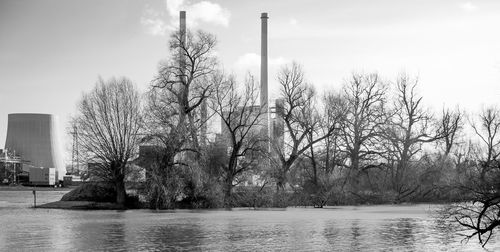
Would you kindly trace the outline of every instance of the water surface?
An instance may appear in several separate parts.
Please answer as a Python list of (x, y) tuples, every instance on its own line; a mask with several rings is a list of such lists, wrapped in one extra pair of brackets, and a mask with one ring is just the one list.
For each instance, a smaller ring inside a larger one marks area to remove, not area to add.
[[(324, 209), (298, 208), (258, 210), (238, 209), (232, 211), (220, 210), (198, 210), (161, 211), (139, 210), (117, 211), (85, 211), (31, 208), (33, 197), (30, 191), (17, 192), (7, 191), (0, 191), (0, 251), (25, 250), (67, 250), (92, 251), (101, 250), (124, 251), (150, 250), (173, 251), (361, 251), (473, 251), (482, 250), (475, 239), (466, 244), (461, 243), (462, 238), (446, 228), (432, 212), (440, 206), (428, 204), (396, 206), (389, 205), (375, 206), (349, 206)], [(57, 200), (66, 192), (46, 191), (37, 193), (37, 202), (44, 203)], [(486, 248), (491, 251), (500, 251), (500, 239), (494, 236)]]

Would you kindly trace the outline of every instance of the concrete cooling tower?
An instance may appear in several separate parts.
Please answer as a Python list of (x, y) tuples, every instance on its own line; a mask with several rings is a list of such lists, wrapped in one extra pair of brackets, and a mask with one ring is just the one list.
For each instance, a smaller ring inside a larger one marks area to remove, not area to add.
[(36, 167), (42, 167), (55, 168), (58, 173), (58, 179), (62, 180), (63, 177), (66, 173), (63, 161), (63, 155), (59, 132), (57, 116), (48, 114), (34, 114), (19, 113), (8, 115), (8, 126), (5, 147), (11, 151), (15, 151), (16, 155), (20, 156), (24, 164)]

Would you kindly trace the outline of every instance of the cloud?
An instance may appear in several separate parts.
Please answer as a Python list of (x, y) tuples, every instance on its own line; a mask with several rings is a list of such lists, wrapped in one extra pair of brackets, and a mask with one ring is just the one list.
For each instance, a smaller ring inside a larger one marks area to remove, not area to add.
[(165, 34), (166, 26), (165, 24), (162, 20), (158, 19), (141, 18), (141, 24), (145, 26), (146, 28), (146, 32), (149, 34), (156, 36), (161, 36)]
[(145, 9), (142, 17), (141, 18), (141, 23), (145, 28), (147, 33), (152, 35), (163, 36), (169, 32), (177, 29), (179, 20), (179, 12), (183, 10), (187, 12), (187, 26), (190, 28), (196, 28), (200, 23), (204, 23), (223, 26), (224, 27), (228, 27), (231, 14), (228, 9), (224, 8), (220, 4), (207, 1), (202, 1), (194, 3), (188, 2), (184, 0), (166, 0), (165, 2), (166, 8), (162, 10), (158, 11), (148, 5)]
[(290, 25), (294, 26), (298, 25), (298, 20), (294, 18), (290, 18), (289, 22), (290, 24)]
[(177, 16), (177, 18), (179, 14), (178, 12), (180, 11), (181, 7), (183, 4), (184, 0), (165, 0), (166, 8), (167, 11), (170, 16)]
[(141, 24), (145, 27), (147, 33), (152, 35), (159, 36), (164, 35), (166, 31), (167, 27), (166, 23), (163, 20), (163, 16), (161, 12), (156, 11), (152, 8), (150, 6), (146, 6), (144, 13), (141, 18), (140, 20)]
[(470, 2), (466, 2), (459, 4), (459, 6), (462, 10), (469, 11), (473, 11), (477, 9), (478, 7), (471, 2), (469, 1)]
[(162, 36), (166, 34), (167, 29), (167, 25), (164, 20), (165, 20), (165, 15), (163, 12), (155, 10), (154, 8), (149, 5), (146, 5), (146, 6), (141, 17), (140, 22), (146, 30), (147, 33), (156, 36)]
[[(238, 58), (235, 63), (236, 70), (240, 70), (254, 72), (253, 70), (259, 70), (260, 68), (260, 63), (261, 59), (260, 55), (259, 55), (255, 53), (246, 53)], [(271, 68), (276, 69), (285, 64), (289, 63), (290, 61), (282, 57), (278, 57), (274, 58), (270, 57), (269, 59), (268, 57), (268, 64), (269, 68)]]
[(197, 26), (199, 22), (209, 23), (226, 27), (229, 25), (230, 14), (229, 10), (223, 8), (218, 4), (207, 1), (202, 1), (191, 5), (186, 6), (185, 9), (187, 11), (188, 17), (187, 21), (190, 26)]

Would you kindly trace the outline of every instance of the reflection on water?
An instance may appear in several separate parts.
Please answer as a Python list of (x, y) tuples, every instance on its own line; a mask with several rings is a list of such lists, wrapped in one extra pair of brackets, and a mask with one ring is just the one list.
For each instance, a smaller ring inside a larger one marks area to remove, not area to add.
[(415, 235), (419, 234), (420, 232), (424, 232), (417, 224), (415, 219), (407, 218), (400, 218), (402, 219), (389, 220), (383, 224), (381, 230), (380, 234), (380, 238), (389, 243), (393, 243), (393, 246), (399, 248), (406, 248), (411, 250), (415, 250), (414, 245), (416, 243), (415, 239)]
[[(121, 251), (125, 250), (196, 251), (253, 251), (260, 250), (295, 251), (466, 251), (482, 250), (474, 239), (467, 244), (460, 244), (461, 238), (452, 233), (437, 219), (430, 214), (432, 209), (438, 207), (428, 205), (394, 206), (339, 207), (327, 209), (293, 208), (281, 211), (273, 210), (237, 210), (231, 211), (217, 210), (195, 211), (151, 211), (145, 210), (123, 211), (79, 211), (36, 209), (29, 208), (31, 203), (28, 198), (32, 192), (0, 192), (0, 251), (23, 250), (82, 250), (87, 251), (104, 250)], [(64, 192), (39, 192), (39, 199), (46, 202), (59, 199)], [(500, 240), (495, 237), (487, 247), (493, 251), (500, 251)]]
[(354, 250), (358, 250), (359, 251), (361, 249), (359, 240), (362, 239), (360, 229), (358, 224), (359, 220), (356, 219), (352, 221), (352, 222), (350, 230), (351, 236), (352, 237), (351, 242), (350, 248)]

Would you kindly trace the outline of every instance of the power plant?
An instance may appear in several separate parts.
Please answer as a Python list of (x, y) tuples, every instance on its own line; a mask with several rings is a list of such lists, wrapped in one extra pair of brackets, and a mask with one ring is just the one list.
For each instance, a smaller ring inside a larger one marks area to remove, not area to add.
[[(277, 99), (273, 101), (269, 101), (268, 70), (268, 20), (269, 18), (268, 13), (261, 13), (260, 20), (261, 18), (261, 54), (260, 77), (260, 104), (261, 108), (264, 112), (263, 117), (261, 121), (262, 127), (258, 127), (257, 131), (268, 140), (263, 147), (267, 150), (268, 154), (273, 152), (272, 144), (279, 149), (282, 149), (284, 142), (284, 124), (282, 119), (277, 115), (283, 112), (284, 106), (284, 99)], [(228, 143), (229, 140), (227, 135), (227, 131), (225, 128), (224, 122), (221, 122), (221, 137), (222, 141)], [(182, 20), (181, 22), (181, 30), (182, 28)], [(259, 110), (253, 110), (256, 112)]]
[[(66, 174), (57, 117), (50, 114), (17, 113), (8, 115), (8, 123), (5, 150), (0, 150), (0, 182), (4, 182), (6, 178), (10, 182), (19, 183), (18, 174), (30, 174), (30, 180), (41, 181), (43, 176), (51, 177), (46, 181), (61, 181)], [(266, 138), (265, 146), (261, 146), (270, 153), (272, 152), (271, 143), (283, 147), (284, 129), (284, 124), (278, 114), (283, 110), (284, 102), (281, 98), (274, 101), (269, 101), (268, 70), (268, 13), (261, 13), (261, 55), (260, 78), (260, 106), (263, 111), (262, 126), (256, 128), (257, 133)], [(180, 11), (180, 29), (181, 43), (185, 43), (187, 31), (186, 26), (186, 11)], [(203, 102), (200, 107), (200, 121), (207, 122), (207, 103)], [(203, 123), (200, 132), (201, 145), (205, 145), (207, 138), (207, 124)], [(220, 138), (224, 141), (225, 135), (224, 125), (222, 125)], [(186, 63), (182, 56), (179, 63), (182, 70)], [(31, 178), (31, 174), (37, 174), (37, 178)]]
[[(14, 165), (14, 173), (18, 172), (19, 165), (15, 168), (17, 163), (22, 165), (21, 172), (28, 173), (33, 169), (42, 169), (47, 171), (47, 176), (57, 174), (54, 179), (58, 180), (62, 180), (66, 172), (63, 162), (63, 155), (59, 132), (58, 119), (56, 115), (44, 114), (19, 113), (8, 115), (8, 123), (5, 147), (5, 151), (3, 151), (4, 158), (0, 160), (3, 164), (4, 174), (0, 174), (3, 178), (11, 165)], [(38, 170), (32, 174), (40, 174)]]
[(277, 115), (283, 112), (284, 104), (283, 99), (277, 99), (272, 102), (269, 101), (268, 72), (268, 20), (269, 18), (268, 13), (261, 13), (261, 47), (260, 86), (260, 103), (265, 112), (264, 117), (264, 129), (263, 135), (266, 136), (269, 141), (267, 143), (267, 150), (270, 154), (273, 151), (271, 145), (272, 145), (271, 141), (279, 148), (281, 149), (284, 142), (284, 124), (282, 119)]

